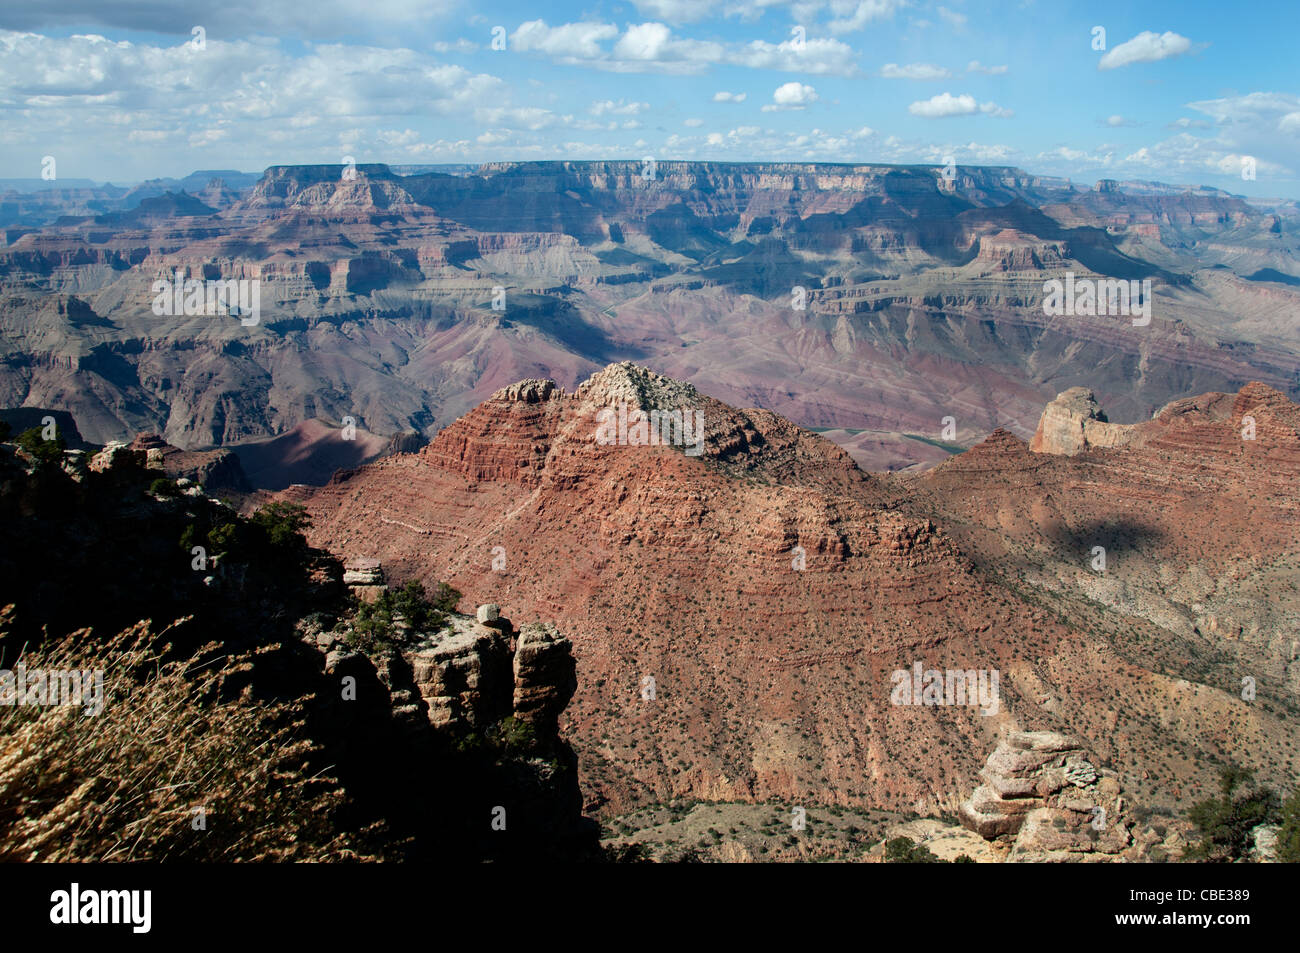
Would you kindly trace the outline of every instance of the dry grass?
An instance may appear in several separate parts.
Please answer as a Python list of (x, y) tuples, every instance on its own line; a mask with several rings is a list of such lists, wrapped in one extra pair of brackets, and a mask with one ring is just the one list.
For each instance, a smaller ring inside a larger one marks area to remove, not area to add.
[[(303, 765), (312, 745), (304, 739), (299, 705), (253, 703), (247, 696), (223, 701), (222, 683), (252, 666), (252, 658), (221, 658), (203, 666), (161, 659), (158, 647), (168, 632), (153, 636), (145, 622), (105, 640), (84, 629), (21, 657), (29, 669), (104, 669), (104, 707), (100, 714), (87, 717), (79, 706), (0, 707), (0, 861), (300, 861), (365, 859), (352, 838), (338, 833), (331, 820), (344, 795), (333, 778), (305, 776)], [(8, 669), (16, 664), (15, 647), (4, 644), (12, 606), (0, 611), (0, 643)], [(195, 829), (198, 808), (204, 808), (206, 829)]]

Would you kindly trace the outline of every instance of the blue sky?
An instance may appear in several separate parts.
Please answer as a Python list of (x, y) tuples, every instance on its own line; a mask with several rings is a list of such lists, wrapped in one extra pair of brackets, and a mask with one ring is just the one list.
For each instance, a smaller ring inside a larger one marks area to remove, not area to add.
[(1212, 185), (1249, 195), (1300, 197), (1300, 96), (1295, 46), (1300, 4), (1285, 1), (1242, 4), (882, 0), (726, 0), (711, 4), (676, 0), (535, 4), (449, 0), (225, 0), (44, 0), (0, 9), (0, 177), (37, 177), (44, 156), (55, 156), (59, 177), (123, 182), (219, 167), (255, 171), (276, 163), (341, 162), (440, 163), (513, 159), (604, 158), (932, 163), (1012, 165), (1089, 184), (1102, 177)]

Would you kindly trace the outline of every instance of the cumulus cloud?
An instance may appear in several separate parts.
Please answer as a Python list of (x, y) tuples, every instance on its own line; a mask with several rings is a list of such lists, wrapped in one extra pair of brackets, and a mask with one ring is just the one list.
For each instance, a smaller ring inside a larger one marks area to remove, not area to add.
[(602, 56), (605, 52), (601, 44), (617, 36), (619, 31), (615, 25), (599, 23), (570, 23), (550, 28), (543, 20), (534, 20), (522, 24), (510, 38), (510, 48), (522, 52), (538, 52), (561, 58), (592, 59)]
[(992, 66), (985, 66), (981, 64), (979, 60), (971, 60), (967, 67), (967, 72), (972, 73), (981, 73), (987, 75), (1000, 75), (1005, 74), (1008, 70), (1008, 66), (1004, 65)]
[(803, 109), (817, 101), (818, 97), (813, 86), (794, 82), (789, 82), (777, 88), (773, 95), (773, 103), (762, 107), (764, 112), (782, 110)]
[(826, 23), (826, 27), (831, 34), (839, 35), (859, 31), (875, 20), (891, 18), (903, 4), (902, 0), (857, 0), (833, 0), (827, 5), (832, 16)]
[(1004, 117), (1012, 115), (1011, 111), (1003, 108), (992, 102), (978, 103), (974, 97), (968, 94), (954, 96), (945, 91), (928, 99), (911, 103), (908, 108), (911, 114), (925, 118), (944, 118), (969, 115), (982, 114)]
[(916, 63), (903, 66), (889, 62), (880, 69), (880, 77), (890, 79), (925, 80), (936, 80), (950, 78), (951, 74), (949, 70), (932, 64)]
[(511, 38), (511, 47), (517, 51), (546, 55), (565, 65), (581, 65), (617, 72), (657, 72), (681, 74), (697, 74), (716, 64), (805, 73), (851, 75), (855, 70), (853, 49), (836, 39), (816, 38), (799, 42), (794, 38), (778, 44), (756, 40), (743, 45), (678, 38), (666, 23), (653, 22), (630, 25), (622, 32), (612, 24), (589, 22), (551, 26), (541, 19), (522, 24)]
[(1254, 159), (1258, 177), (1291, 174), (1291, 170), (1254, 152), (1241, 150), (1222, 138), (1207, 139), (1182, 133), (1160, 143), (1142, 147), (1124, 158), (1124, 163), (1147, 174), (1157, 174), (1168, 177), (1186, 179), (1198, 179), (1206, 175), (1239, 176), (1246, 158)]
[[(427, 54), (411, 50), (319, 44), (295, 56), (270, 40), (207, 41), (202, 51), (183, 41), (171, 47), (108, 40), (99, 36), (46, 37), (39, 34), (0, 32), (0, 113), (6, 128), (5, 153), (57, 154), (61, 171), (82, 168), (84, 176), (100, 180), (120, 177), (123, 167), (156, 163), (157, 143), (169, 143), (168, 154), (224, 142), (222, 162), (240, 168), (258, 168), (277, 162), (337, 161), (349, 151), (360, 156), (363, 143), (380, 147), (379, 131), (418, 116), (425, 129), (439, 118), (469, 119), (485, 126), (540, 130), (559, 121), (548, 109), (513, 102), (511, 86), (498, 77), (431, 60)], [(418, 143), (394, 140), (401, 157), (418, 157), (422, 148)], [(103, 143), (124, 142), (125, 148), (105, 151)]]
[(734, 93), (726, 91), (719, 91), (714, 94), (713, 99), (714, 102), (740, 103), (745, 101), (747, 93)]
[(725, 61), (730, 64), (755, 68), (804, 73), (850, 75), (856, 71), (854, 51), (846, 44), (836, 39), (807, 39), (801, 46), (792, 40), (777, 44), (757, 40), (729, 52)]
[(1211, 116), (1217, 122), (1223, 124), (1245, 124), (1268, 123), (1279, 116), (1300, 108), (1300, 97), (1289, 93), (1256, 92), (1247, 94), (1189, 103), (1187, 107)]
[(1149, 31), (1144, 31), (1131, 39), (1107, 51), (1101, 58), (1098, 64), (1098, 70), (1108, 70), (1143, 62), (1155, 62), (1187, 53), (1191, 48), (1191, 41), (1187, 38), (1169, 31), (1159, 34)]
[(594, 116), (613, 115), (624, 115), (635, 116), (650, 108), (650, 104), (646, 102), (629, 102), (621, 99), (616, 102), (609, 100), (592, 102), (589, 112)]

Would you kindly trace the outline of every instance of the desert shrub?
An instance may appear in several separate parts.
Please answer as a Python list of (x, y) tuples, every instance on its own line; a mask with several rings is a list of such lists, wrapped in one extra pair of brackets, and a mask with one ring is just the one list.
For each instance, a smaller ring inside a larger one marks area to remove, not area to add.
[(171, 497), (176, 497), (180, 495), (179, 489), (172, 480), (165, 478), (158, 478), (151, 482), (147, 492), (152, 496)]
[(262, 530), (267, 541), (274, 547), (305, 548), (304, 531), (311, 527), (310, 517), (302, 505), (283, 502), (274, 502), (259, 508), (251, 518), (251, 523)]
[(620, 845), (611, 844), (604, 847), (605, 860), (616, 863), (650, 863), (650, 852), (644, 844), (638, 843), (628, 843)]
[(41, 427), (34, 427), (20, 433), (16, 441), (23, 451), (35, 458), (41, 465), (48, 465), (60, 462), (67, 444), (61, 435), (57, 435), (51, 440), (43, 439)]
[[(249, 670), (250, 658), (227, 658), (197, 669), (191, 660), (162, 661), (145, 622), (104, 641), (83, 629), (21, 657), (28, 669), (103, 669), (103, 711), (89, 716), (81, 706), (0, 706), (0, 861), (282, 861), (368, 859), (357, 846), (369, 831), (353, 835), (337, 833), (331, 819), (344, 797), (335, 780), (303, 771), (312, 744), (303, 738), (299, 705), (253, 703), (246, 695), (223, 699), (223, 683)], [(0, 633), (8, 631), (12, 607), (0, 613)], [(203, 829), (197, 827), (200, 807), (204, 808)]]
[(410, 639), (408, 633), (430, 633), (440, 631), (447, 624), (447, 615), (459, 602), (461, 594), (444, 583), (440, 583), (432, 598), (428, 597), (422, 584), (412, 580), (399, 590), (386, 590), (372, 603), (362, 603), (358, 606), (350, 643), (356, 647), (368, 650), (385, 650), (401, 644)]
[(1244, 859), (1251, 847), (1251, 832), (1254, 827), (1276, 821), (1279, 817), (1277, 793), (1266, 787), (1253, 785), (1253, 771), (1228, 765), (1220, 770), (1220, 795), (1196, 803), (1187, 815), (1200, 833), (1202, 839), (1188, 850), (1189, 859), (1213, 862), (1229, 862)]
[(1287, 863), (1300, 863), (1300, 787), (1297, 788), (1283, 806), (1281, 812), (1281, 824), (1278, 840), (1278, 860)]
[(501, 721), (498, 728), (501, 745), (504, 751), (508, 753), (526, 753), (536, 748), (537, 744), (536, 735), (532, 725), (511, 715)]
[(939, 858), (923, 845), (917, 845), (909, 838), (900, 836), (889, 840), (885, 846), (885, 863), (930, 863), (941, 862)]

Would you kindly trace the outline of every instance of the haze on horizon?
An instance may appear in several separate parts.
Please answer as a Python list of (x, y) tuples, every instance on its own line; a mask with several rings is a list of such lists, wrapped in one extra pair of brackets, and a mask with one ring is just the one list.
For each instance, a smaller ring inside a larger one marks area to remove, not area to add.
[(124, 184), (203, 169), (259, 171), (271, 165), (385, 162), (392, 165), (571, 159), (834, 162), (1015, 166), (1035, 174), (1067, 177), (1085, 188), (1102, 177), (1208, 186), (1255, 197), (1300, 198), (1300, 174), (1294, 169), (1300, 114), (1288, 44), (1300, 17), (1290, 3), (1254, 4), (1250, 16), (1225, 16), (1218, 5), (1090, 3), (1042, 4), (1027, 0), (1014, 9), (972, 0), (732, 0), (720, 5), (664, 0), (600, 4), (379, 0), (359, 11), (341, 0), (305, 5), (244, 0), (214, 6), (198, 2), (53, 0), (0, 10), (0, 111), (8, 133), (0, 149), (0, 177), (39, 180), (48, 156), (57, 161), (57, 178)]

